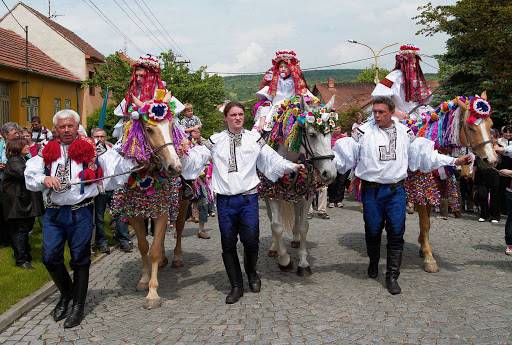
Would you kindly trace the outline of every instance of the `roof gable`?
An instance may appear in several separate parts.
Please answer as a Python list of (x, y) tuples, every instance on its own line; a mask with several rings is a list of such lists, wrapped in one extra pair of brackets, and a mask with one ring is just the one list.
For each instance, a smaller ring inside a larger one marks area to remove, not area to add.
[(97, 60), (102, 61), (105, 59), (104, 55), (102, 54), (81, 38), (73, 32), (52, 20), (48, 18), (39, 12), (23, 3), (19, 1), (18, 5), (22, 5), (28, 10), (45, 23), (61, 35), (80, 50), (85, 54)]
[(334, 83), (334, 87), (329, 87), (327, 83), (316, 83), (313, 90), (313, 94), (321, 99), (325, 102), (329, 101), (334, 94), (335, 96), (335, 103), (334, 107), (339, 110), (344, 111), (354, 105), (360, 108), (363, 108), (372, 102), (371, 94), (376, 85), (371, 82), (352, 82), (350, 83)]
[[(26, 42), (23, 38), (12, 31), (0, 28), (0, 64), (11, 67), (25, 70), (26, 66), (25, 55), (26, 57), (25, 46)], [(69, 71), (49, 57), (36, 47), (29, 43), (28, 45), (29, 63), (29, 71), (62, 79), (65, 79), (76, 82), (81, 83), (81, 81)]]

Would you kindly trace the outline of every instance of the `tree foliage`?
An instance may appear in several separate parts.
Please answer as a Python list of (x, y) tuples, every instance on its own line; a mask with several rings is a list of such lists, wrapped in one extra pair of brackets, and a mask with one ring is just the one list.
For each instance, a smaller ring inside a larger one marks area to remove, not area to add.
[[(191, 71), (186, 64), (178, 61), (172, 52), (162, 53), (159, 57), (162, 67), (160, 74), (162, 80), (166, 82), (167, 89), (171, 91), (174, 96), (183, 103), (189, 103), (193, 105), (195, 115), (199, 117), (203, 125), (203, 136), (207, 137), (215, 131), (221, 130), (224, 122), (221, 115), (215, 106), (223, 102), (225, 92), (222, 79), (219, 75), (210, 76), (205, 72), (206, 66), (201, 67), (196, 71)], [(112, 90), (112, 97), (117, 106), (125, 96), (128, 89), (130, 79), (134, 68), (127, 62), (122, 59), (117, 51), (106, 58), (107, 63), (95, 68), (94, 77), (85, 81), (84, 85), (101, 86), (103, 95), (107, 86)], [(97, 121), (90, 120), (92, 125), (97, 125)]]
[(363, 114), (363, 121), (368, 115), (363, 112), (361, 108), (353, 105), (345, 111), (338, 111), (338, 119), (337, 123), (341, 126), (342, 133), (351, 133), (352, 129), (352, 125), (356, 122), (358, 116)]
[(441, 66), (438, 76), (441, 84), (453, 71), (457, 71), (443, 87), (447, 99), (460, 95), (469, 95), (480, 94), (483, 90), (487, 90), (489, 99), (493, 108), (493, 117), (508, 117), (508, 113), (512, 108), (512, 62), (510, 58), (512, 54), (512, 27), (510, 23), (512, 16), (512, 0), (460, 0), (454, 5), (439, 6), (435, 7), (430, 3), (417, 9), (422, 12), (414, 18), (422, 28), (415, 34), (429, 37), (439, 33), (444, 33), (450, 36), (446, 43), (447, 53), (438, 57)]
[[(361, 72), (357, 78), (356, 82), (374, 82), (375, 78), (375, 65), (371, 63), (371, 67), (367, 68)], [(378, 77), (380, 81), (387, 76), (390, 72), (389, 70), (383, 68), (379, 68), (379, 73)]]
[[(114, 115), (114, 110), (117, 105), (115, 104), (108, 104), (106, 111), (106, 115), (104, 127), (103, 127), (107, 134), (107, 141), (114, 143), (118, 140), (112, 137), (112, 133), (117, 122), (119, 121), (120, 117)], [(91, 115), (87, 117), (87, 131), (90, 136), (91, 130), (97, 127), (99, 123), (100, 118), (101, 108), (97, 108)]]

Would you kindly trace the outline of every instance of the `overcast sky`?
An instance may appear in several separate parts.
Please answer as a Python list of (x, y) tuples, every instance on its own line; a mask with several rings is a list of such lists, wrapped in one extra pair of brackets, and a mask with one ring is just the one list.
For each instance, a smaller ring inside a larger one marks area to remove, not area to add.
[[(317, 67), (373, 57), (370, 49), (361, 45), (349, 43), (347, 39), (353, 39), (371, 46), (376, 52), (386, 45), (398, 42), (399, 44), (386, 49), (381, 54), (396, 51), (401, 44), (412, 43), (420, 47), (423, 53), (429, 55), (444, 53), (446, 36), (439, 34), (433, 37), (415, 36), (419, 28), (411, 18), (419, 13), (416, 9), (429, 1), (401, 0), (318, 0), (312, 1), (252, 0), (91, 0), (95, 5), (126, 35), (144, 52), (157, 55), (162, 51), (158, 44), (167, 49), (172, 45), (180, 47), (184, 60), (191, 60), (191, 67), (207, 66), (209, 71), (222, 72), (261, 72), (271, 67), (271, 61), (277, 50), (295, 50), (303, 68)], [(125, 47), (125, 39), (121, 36), (95, 13), (89, 0), (51, 0), (51, 12), (61, 15), (53, 19), (74, 32), (105, 55)], [(48, 0), (24, 0), (26, 4), (44, 14), (48, 15)], [(390, 69), (394, 68), (394, 54), (378, 58), (379, 67)], [(373, 59), (344, 65), (335, 68), (364, 68), (369, 66)], [(438, 67), (434, 59), (424, 57), (423, 72), (436, 72), (435, 68), (429, 67), (425, 63)], [(128, 56), (135, 58), (141, 55), (139, 50), (127, 41), (126, 48)], [(150, 40), (122, 10), (116, 2), (125, 10), (136, 23), (150, 35), (157, 44)], [(454, 4), (456, 0), (432, 0), (433, 5)], [(143, 3), (148, 5), (165, 29), (160, 28)], [(11, 9), (19, 0), (4, 0)], [(0, 16), (8, 11), (2, 6)], [(149, 16), (144, 15), (138, 5), (144, 9)], [(136, 19), (131, 10), (139, 14)], [(152, 36), (145, 26), (156, 36)]]

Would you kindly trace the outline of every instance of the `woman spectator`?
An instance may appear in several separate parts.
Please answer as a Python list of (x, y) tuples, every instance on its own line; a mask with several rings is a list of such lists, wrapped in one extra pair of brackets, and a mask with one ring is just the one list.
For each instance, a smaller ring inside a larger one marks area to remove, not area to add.
[(7, 143), (6, 155), (8, 159), (4, 171), (4, 178), (2, 185), (4, 194), (3, 211), (3, 215), (7, 222), (11, 239), (11, 244), (16, 262), (16, 266), (31, 270), (35, 268), (30, 265), (32, 258), (30, 252), (30, 247), (28, 239), (29, 233), (33, 228), (35, 217), (43, 214), (44, 206), (41, 192), (31, 192), (26, 189), (24, 175), (29, 147), (24, 138), (14, 138)]
[[(1, 181), (3, 180), (3, 176), (6, 162), (7, 162), (6, 152), (6, 148), (9, 141), (14, 138), (19, 136), (19, 127), (16, 123), (12, 122), (7, 122), (1, 127), (0, 131), (3, 138), (0, 142), (0, 201), (4, 199), (3, 193), (1, 189)], [(2, 217), (0, 217), (0, 248), (6, 247), (10, 245), (10, 238), (8, 228)], [(1, 208), (0, 204), (0, 213), (2, 213)]]
[[(506, 194), (506, 188), (510, 187), (512, 181), (512, 177), (500, 175), (499, 197), (500, 203), (500, 211), (503, 216), (508, 214)], [(506, 147), (512, 144), (512, 126), (502, 126), (502, 137), (497, 140), (498, 147)], [(496, 168), (499, 170), (504, 169), (512, 170), (512, 158), (505, 155), (500, 155), (499, 157), (498, 164)]]
[(20, 136), (24, 138), (27, 142), (28, 146), (29, 146), (30, 156), (29, 158), (35, 157), (38, 153), (40, 148), (41, 148), (41, 144), (32, 141), (32, 129), (28, 127), (21, 127), (20, 132)]

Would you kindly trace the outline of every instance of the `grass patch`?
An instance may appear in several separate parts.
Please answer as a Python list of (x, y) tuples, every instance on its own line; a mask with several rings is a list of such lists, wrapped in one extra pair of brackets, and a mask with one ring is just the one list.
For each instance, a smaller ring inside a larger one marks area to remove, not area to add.
[[(37, 218), (36, 220), (32, 234), (29, 238), (33, 260), (30, 264), (37, 269), (33, 270), (26, 270), (16, 266), (12, 249), (8, 247), (0, 249), (0, 284), (0, 314), (16, 303), (20, 300), (29, 295), (51, 280), (50, 276), (41, 260), (42, 256), (41, 250), (42, 244), (42, 231)], [(109, 219), (107, 215), (105, 217), (105, 229), (107, 236), (109, 247), (117, 243), (113, 236), (109, 224)], [(64, 255), (66, 267), (69, 269), (69, 262), (70, 258), (68, 245), (66, 243)]]

